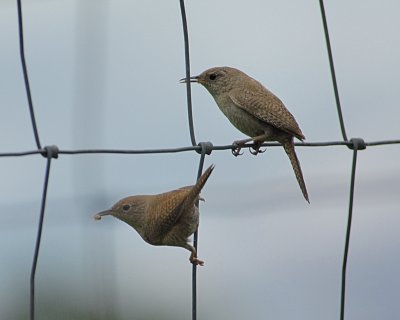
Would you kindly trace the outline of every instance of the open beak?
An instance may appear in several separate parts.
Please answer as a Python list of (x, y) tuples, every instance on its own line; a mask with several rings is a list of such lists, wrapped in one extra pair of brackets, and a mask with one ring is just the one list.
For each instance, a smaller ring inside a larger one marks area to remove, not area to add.
[(183, 78), (178, 81), (181, 83), (194, 82), (198, 82), (198, 80), (199, 76), (192, 76), (194, 77), (190, 77), (188, 82), (187, 78)]
[(94, 219), (97, 220), (101, 220), (102, 217), (108, 215), (112, 215), (112, 210), (107, 210), (100, 212), (94, 215)]

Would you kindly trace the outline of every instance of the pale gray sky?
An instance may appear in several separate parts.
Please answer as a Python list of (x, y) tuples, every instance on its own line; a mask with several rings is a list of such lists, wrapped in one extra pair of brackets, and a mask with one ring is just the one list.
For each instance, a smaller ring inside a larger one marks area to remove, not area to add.
[[(203, 193), (207, 201), (201, 205), (199, 256), (207, 262), (198, 272), (198, 319), (338, 319), (341, 265), (347, 214), (352, 152), (345, 147), (297, 148), (312, 204), (305, 203), (283, 149), (275, 147), (256, 157), (247, 153), (235, 159), (229, 151), (216, 151), (206, 158), (206, 166), (214, 162), (216, 168)], [(61, 149), (96, 148), (116, 148), (133, 149), (190, 146), (187, 118), (185, 86), (177, 81), (185, 75), (182, 27), (178, 1), (54, 1), (36, 0), (23, 3), (26, 55), (39, 132), (43, 145), (56, 144)], [(37, 305), (39, 315), (55, 318), (71, 311), (70, 318), (123, 319), (147, 319), (158, 318), (189, 319), (191, 310), (191, 269), (184, 249), (150, 247), (128, 226), (114, 219), (92, 220), (92, 215), (128, 194), (161, 192), (194, 183), (200, 156), (194, 152), (162, 155), (61, 155), (52, 165), (44, 230), (37, 277)], [(186, 1), (189, 31), (192, 75), (212, 66), (228, 65), (241, 69), (261, 82), (281, 98), (296, 118), (308, 142), (341, 140), (318, 1)], [(400, 138), (398, 104), (400, 56), (399, 1), (368, 1), (327, 1), (326, 9), (344, 117), (349, 138), (361, 137), (368, 141)], [(369, 147), (358, 156), (353, 228), (349, 257), (346, 314), (348, 319), (395, 319), (400, 313), (398, 302), (399, 281), (400, 169), (400, 146)], [(29, 309), (28, 284), (42, 190), (45, 161), (40, 155), (21, 158), (0, 158), (0, 183), (2, 222), (0, 226), (0, 318), (25, 319)], [(0, 4), (0, 115), (0, 152), (30, 150), (35, 149), (19, 58), (15, 1), (2, 0)], [(244, 136), (225, 119), (204, 87), (193, 85), (192, 90), (194, 121), (197, 141), (210, 141), (216, 145), (225, 145)]]

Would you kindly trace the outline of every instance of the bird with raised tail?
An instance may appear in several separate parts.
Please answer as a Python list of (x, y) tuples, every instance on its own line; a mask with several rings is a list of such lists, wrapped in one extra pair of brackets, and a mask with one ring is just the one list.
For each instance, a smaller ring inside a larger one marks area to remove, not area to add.
[(191, 252), (190, 258), (190, 262), (196, 265), (204, 265), (203, 261), (198, 259), (196, 250), (192, 245), (188, 243), (188, 238), (197, 230), (199, 222), (199, 211), (197, 204), (199, 200), (203, 200), (200, 196), (201, 191), (214, 168), (212, 164), (201, 176), (194, 186), (187, 186), (176, 190), (154, 195), (139, 195), (127, 197), (118, 201), (111, 209), (98, 213), (93, 217), (98, 221), (104, 216), (111, 215), (125, 222), (134, 228), (147, 243), (157, 246), (173, 246), (185, 248)]
[(281, 100), (259, 82), (238, 69), (227, 67), (215, 67), (205, 71), (198, 76), (181, 79), (184, 84), (187, 81), (199, 83), (205, 87), (214, 98), (219, 108), (235, 127), (250, 138), (233, 142), (237, 147), (231, 151), (236, 156), (238, 156), (242, 147), (248, 142), (253, 141), (254, 145), (252, 154), (256, 155), (261, 152), (260, 147), (264, 141), (277, 141), (282, 145), (289, 158), (301, 190), (305, 199), (309, 202), (309, 199), (300, 164), (295, 151), (293, 139), (295, 137), (303, 142), (305, 138), (295, 119), (285, 106)]

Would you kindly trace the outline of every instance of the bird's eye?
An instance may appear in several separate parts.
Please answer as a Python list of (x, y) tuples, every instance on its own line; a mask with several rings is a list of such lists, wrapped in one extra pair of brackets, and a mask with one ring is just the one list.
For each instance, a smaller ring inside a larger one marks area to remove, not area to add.
[(217, 78), (217, 74), (213, 73), (211, 75), (210, 73), (209, 79), (211, 80), (215, 80)]
[(131, 207), (131, 206), (127, 204), (128, 205), (125, 205), (122, 207), (123, 211), (129, 211)]

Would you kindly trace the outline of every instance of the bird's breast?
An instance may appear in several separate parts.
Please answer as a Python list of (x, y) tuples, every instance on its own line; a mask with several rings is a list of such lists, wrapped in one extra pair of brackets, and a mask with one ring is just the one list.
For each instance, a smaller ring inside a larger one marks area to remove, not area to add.
[(253, 116), (246, 111), (235, 105), (229, 97), (229, 96), (222, 97), (214, 98), (218, 106), (223, 113), (235, 127), (243, 133), (251, 137), (255, 137), (264, 133), (265, 125), (262, 121)]

